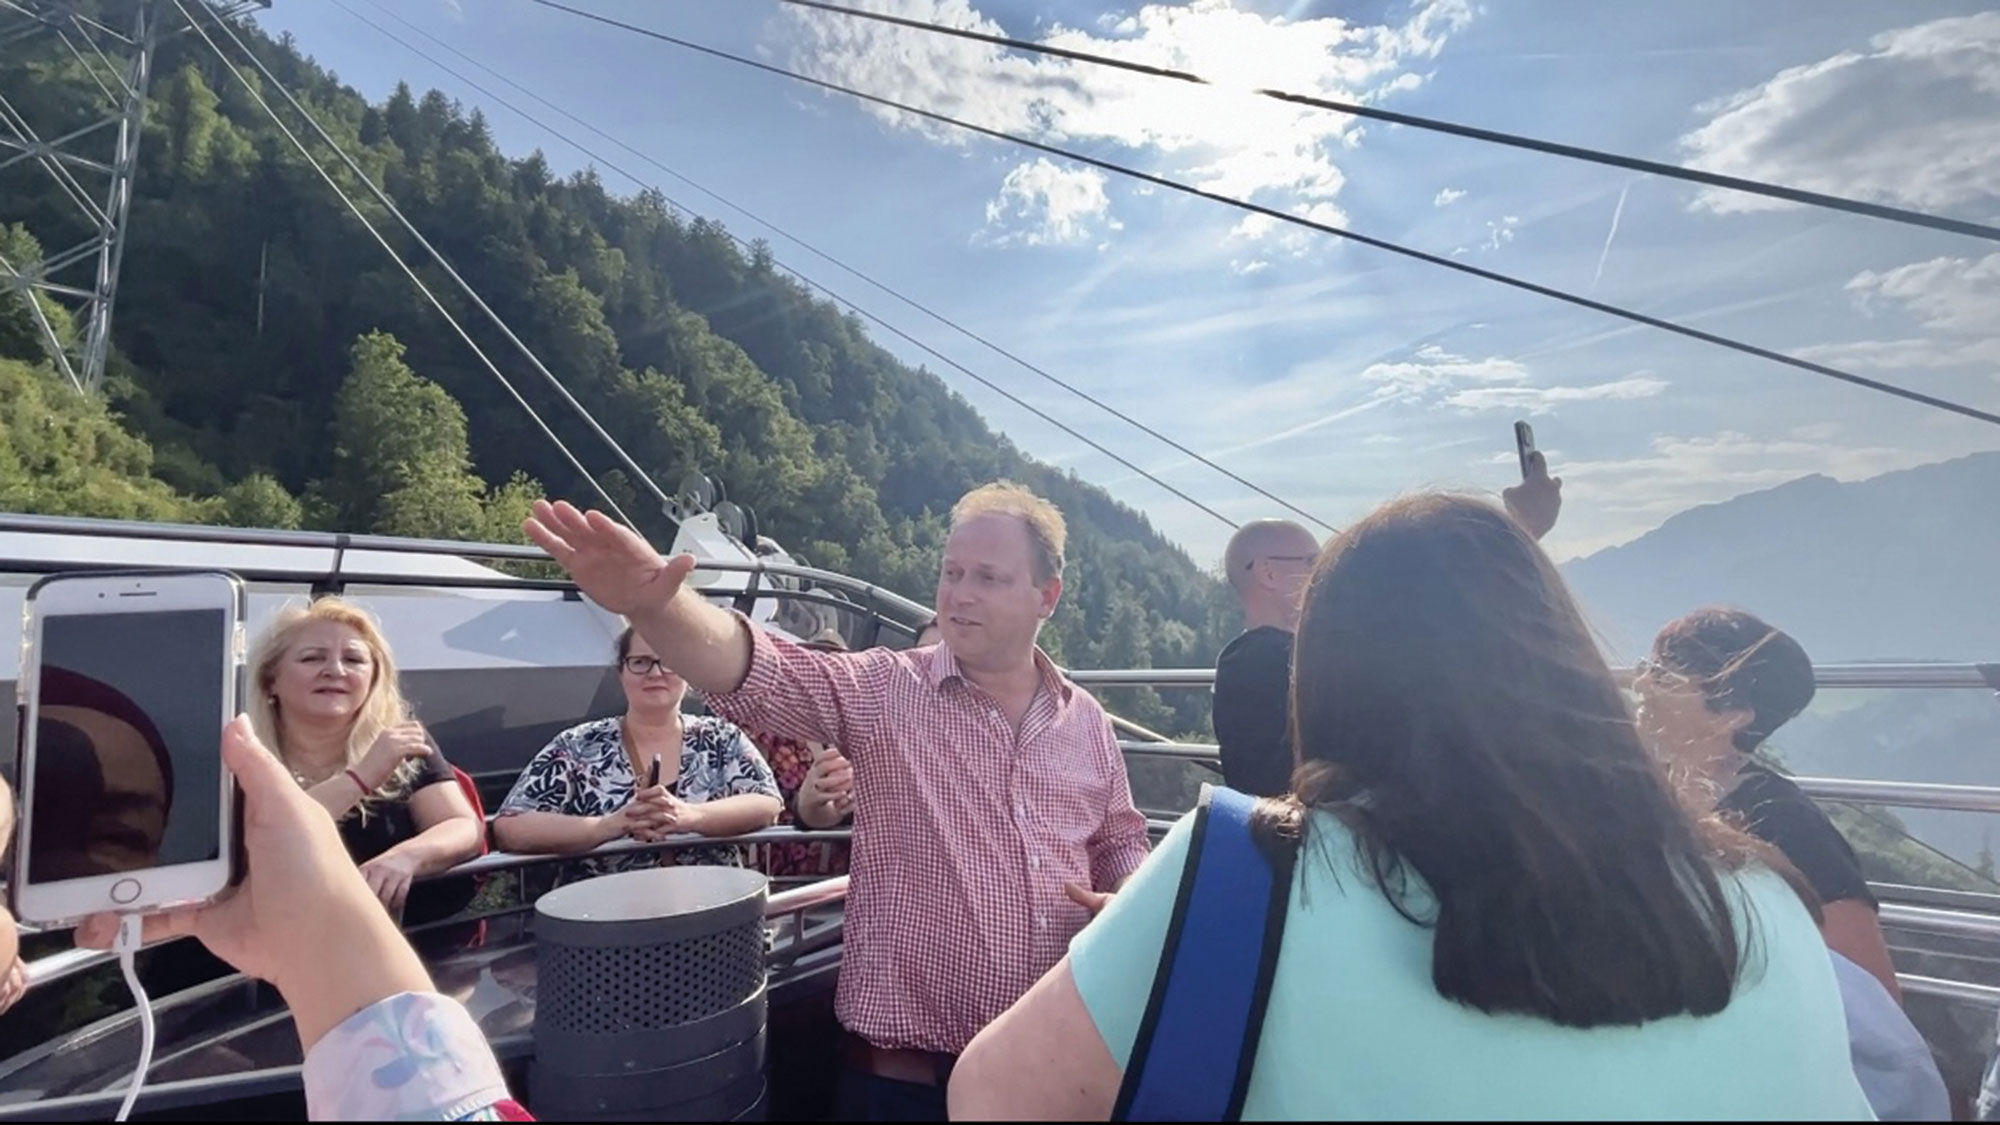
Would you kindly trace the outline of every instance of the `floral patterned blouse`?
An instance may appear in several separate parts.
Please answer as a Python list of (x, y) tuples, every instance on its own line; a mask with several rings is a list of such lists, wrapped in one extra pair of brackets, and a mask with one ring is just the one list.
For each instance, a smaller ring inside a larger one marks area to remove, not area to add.
[[(829, 877), (849, 873), (850, 844), (834, 841), (800, 841), (764, 844), (762, 868), (768, 876), (810, 876)], [(813, 751), (811, 744), (760, 732), (751, 735), (767, 756), (779, 788), (783, 807), (778, 823), (805, 828), (796, 816), (798, 794), (810, 770)], [(851, 815), (842, 823), (851, 824)]]
[[(576, 816), (599, 816), (619, 812), (633, 799), (639, 784), (624, 745), (621, 716), (590, 721), (561, 732), (531, 760), (497, 811), (497, 818), (529, 812), (548, 812)], [(673, 792), (685, 802), (698, 803), (746, 794), (759, 794), (782, 799), (771, 770), (756, 746), (737, 726), (715, 716), (683, 715), (683, 748)], [(730, 846), (685, 847), (671, 852), (579, 860), (586, 877), (654, 866), (666, 855), (681, 864), (741, 866), (740, 849)]]

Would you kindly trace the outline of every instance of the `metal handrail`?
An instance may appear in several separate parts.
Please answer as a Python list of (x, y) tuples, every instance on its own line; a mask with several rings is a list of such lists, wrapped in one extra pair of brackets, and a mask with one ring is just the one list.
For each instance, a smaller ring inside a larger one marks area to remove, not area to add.
[(1213, 743), (1193, 743), (1172, 741), (1154, 742), (1119, 740), (1118, 745), (1123, 753), (1141, 756), (1184, 758), (1209, 763), (1219, 763), (1219, 747)]
[(115, 954), (105, 950), (76, 948), (40, 957), (24, 964), (28, 985), (32, 988), (65, 978), (115, 960)]
[(1990, 940), (2000, 936), (2000, 916), (1988, 914), (1890, 903), (1883, 903), (1879, 909), (1879, 920), (1884, 924), (1932, 934)]
[(766, 901), (766, 918), (799, 913), (845, 900), (849, 890), (849, 876), (842, 875), (771, 895)]
[[(536, 866), (575, 862), (595, 858), (674, 850), (695, 846), (748, 846), (763, 843), (849, 841), (851, 829), (803, 830), (787, 827), (773, 827), (735, 836), (713, 837), (680, 833), (652, 843), (627, 840), (612, 841), (589, 851), (563, 855), (556, 854), (493, 852), (439, 872), (418, 877), (417, 882), (491, 874)], [(71, 949), (37, 958), (25, 964), (29, 985), (35, 988), (115, 961), (116, 955), (107, 950)], [(771, 896), (771, 902), (790, 902), (808, 887)], [(846, 895), (846, 882), (842, 876), (838, 896), (826, 889), (829, 902)], [(767, 915), (786, 913), (799, 908), (788, 907), (777, 912), (767, 907)]]
[(1898, 808), (1916, 808), (1989, 813), (2000, 812), (2000, 787), (1833, 778), (1815, 778), (1795, 777), (1793, 781), (1809, 796), (1822, 800), (1879, 805)]
[(1214, 668), (1144, 668), (1140, 669), (1063, 669), (1063, 675), (1076, 685), (1088, 687), (1212, 687), (1215, 672)]
[(264, 547), (283, 547), (337, 551), (353, 550), (408, 554), (438, 554), (511, 561), (551, 561), (545, 553), (533, 546), (295, 530), (259, 529), (0, 512), (0, 531), (95, 538), (115, 538)]
[[(1958, 663), (1916, 662), (1909, 663), (1833, 664), (1813, 666), (1816, 685), (1831, 689), (1901, 688), (1972, 689), (2000, 691), (2000, 663)], [(1085, 687), (1150, 687), (1189, 688), (1212, 687), (1215, 673), (1213, 668), (1151, 668), (1143, 669), (1068, 669), (1063, 673), (1072, 682)], [(1623, 667), (1611, 669), (1622, 682), (1630, 681), (1635, 670)]]
[(1904, 992), (1928, 995), (1991, 1007), (2000, 1008), (2000, 987), (1899, 972), (1897, 978)]
[(848, 841), (851, 829), (806, 830), (785, 826), (775, 826), (740, 835), (712, 837), (689, 833), (674, 834), (656, 841), (645, 842), (628, 839), (615, 840), (586, 851), (562, 854), (494, 851), (438, 872), (417, 877), (417, 882), (483, 875), (542, 865), (674, 850), (695, 846), (747, 846), (765, 843)]
[[(551, 562), (550, 556), (535, 546), (469, 542), (362, 534), (252, 529), (0, 512), (0, 532), (324, 550), (337, 553), (324, 578), (362, 584), (386, 579), (399, 584), (432, 584), (432, 578), (409, 575), (369, 575), (342, 569), (341, 562), (347, 552), (362, 551), (396, 554), (422, 554), (504, 561)], [(887, 589), (843, 574), (802, 565), (765, 561), (702, 559), (701, 570), (799, 579), (859, 595), (921, 621), (931, 616), (932, 609)], [(575, 588), (571, 584), (555, 581), (535, 582), (497, 574), (491, 580), (494, 587)], [(484, 578), (447, 577), (437, 585), (485, 584)], [(754, 592), (757, 597), (779, 597), (784, 590), (766, 587)]]
[[(1798, 776), (1790, 779), (1808, 796), (1824, 800), (1902, 808), (1915, 808), (2000, 814), (2000, 787)], [(1219, 748), (1213, 743), (1119, 741), (1123, 753), (1144, 757), (1166, 757), (1194, 761), (1206, 765), (1219, 764)]]
[(1171, 737), (1106, 711), (1106, 716), (1116, 732), (1132, 735), (1153, 743), (1168, 743), (1174, 741)]

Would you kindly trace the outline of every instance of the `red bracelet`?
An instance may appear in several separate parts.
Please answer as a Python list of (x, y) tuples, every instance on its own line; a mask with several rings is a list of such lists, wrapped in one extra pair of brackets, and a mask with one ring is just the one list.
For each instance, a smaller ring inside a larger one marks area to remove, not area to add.
[(374, 790), (366, 784), (358, 773), (352, 767), (344, 770), (346, 776), (356, 784), (364, 798), (372, 794)]

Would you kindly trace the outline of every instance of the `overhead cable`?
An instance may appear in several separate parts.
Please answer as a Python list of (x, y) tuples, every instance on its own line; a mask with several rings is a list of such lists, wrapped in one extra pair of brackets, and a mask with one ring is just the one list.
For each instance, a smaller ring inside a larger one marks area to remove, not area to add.
[[(1992, 241), (2000, 241), (2000, 227), (1582, 147), (1378, 108), (1361, 103), (1256, 87), (1248, 92), (1263, 98), (1669, 178), (1804, 205), (1825, 208)], [(1219, 89), (1227, 86), (1189, 72), (1146, 64), (1095, 53), (814, 0), (776, 0), (780, 3), (1022, 51)]]
[(366, 187), (419, 245), (532, 366), (571, 409), (608, 448), (634, 478), (634, 483), (648, 490), (661, 505), (663, 515), (674, 520), (669, 496), (597, 421), (527, 345), (400, 210), (393, 200), (356, 162), (242, 40), (226, 20), (211, 11), (211, 18), (277, 91)]
[(632, 522), (615, 501), (519, 392), (400, 254), (388, 241), (301, 140), (278, 116), (256, 87), (189, 13), (182, 0), (172, 0), (177, 9), (258, 105), (367, 230), (454, 331), (472, 350), (486, 368), (556, 447), (567, 461), (615, 515), (629, 526)]
[[(773, 260), (774, 264), (814, 291), (902, 339), (1134, 473), (1231, 528), (1238, 527), (1235, 521), (987, 378), (921, 340), (830, 289), (795, 268)], [(518, 116), (567, 143), (593, 161), (644, 188), (660, 190), (657, 185), (619, 165), (369, 19), (338, 0), (332, 0), (338, 7)], [(746, 239), (723, 228), (723, 234), (748, 253), (752, 248)], [(662, 193), (669, 205), (695, 219), (699, 214)], [(459, 52), (453, 51), (484, 69), (489, 69)], [(566, 114), (587, 127), (587, 123)]]
[(666, 43), (975, 133), (1258, 215), (1597, 312), (1998, 426), (2000, 414), (1988, 411), (1658, 317), (1323, 222), (1071, 150), (817, 78), (551, 0), (531, 2)]

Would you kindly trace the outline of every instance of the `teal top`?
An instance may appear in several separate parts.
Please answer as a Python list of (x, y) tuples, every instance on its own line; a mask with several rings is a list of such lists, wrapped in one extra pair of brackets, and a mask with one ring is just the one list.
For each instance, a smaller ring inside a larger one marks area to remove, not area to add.
[[(1842, 1002), (1826, 947), (1808, 912), (1780, 876), (1759, 868), (1727, 881), (1740, 929), (1750, 919), (1747, 961), (1736, 992), (1724, 1011), (1705, 1017), (1675, 1016), (1640, 1025), (1575, 1029), (1519, 1014), (1487, 1015), (1439, 996), (1432, 983), (1432, 932), (1403, 918), (1367, 876), (1352, 833), (1330, 814), (1316, 813), (1295, 871), (1290, 911), (1243, 1117), (1247, 1119), (1874, 1119), (1851, 1067)], [(1071, 968), (1082, 999), (1120, 1068), (1128, 1063), (1189, 852), (1192, 816), (1182, 819), (1102, 914), (1070, 943)], [(1411, 870), (1409, 904), (1422, 917), (1429, 893)]]

